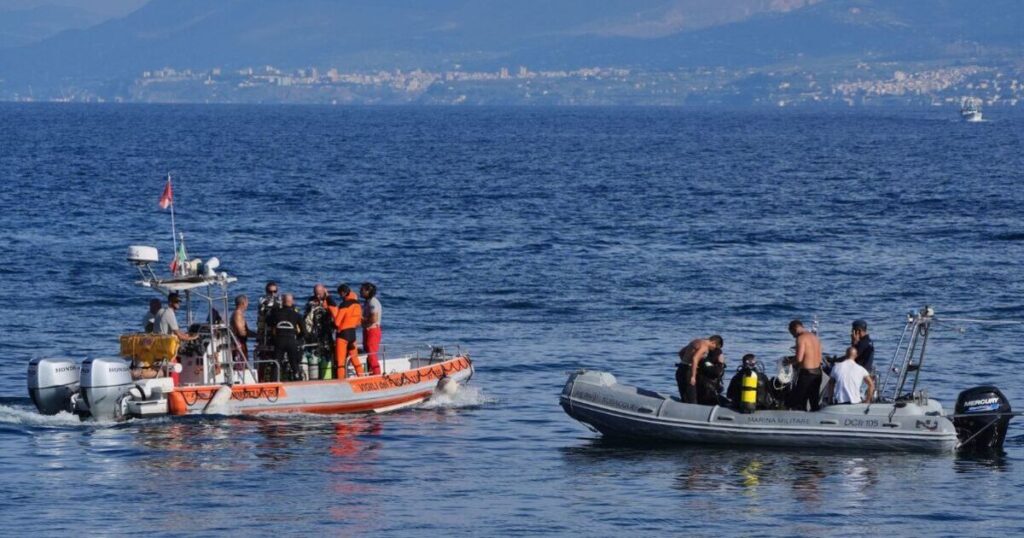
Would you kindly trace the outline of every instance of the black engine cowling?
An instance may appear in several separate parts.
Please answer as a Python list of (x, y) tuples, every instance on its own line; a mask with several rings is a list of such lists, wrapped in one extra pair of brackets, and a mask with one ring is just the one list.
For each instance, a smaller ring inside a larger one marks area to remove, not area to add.
[(961, 392), (957, 399), (953, 421), (961, 444), (959, 450), (974, 452), (989, 452), (1002, 450), (1012, 410), (1008, 400), (999, 389), (993, 386), (979, 386)]

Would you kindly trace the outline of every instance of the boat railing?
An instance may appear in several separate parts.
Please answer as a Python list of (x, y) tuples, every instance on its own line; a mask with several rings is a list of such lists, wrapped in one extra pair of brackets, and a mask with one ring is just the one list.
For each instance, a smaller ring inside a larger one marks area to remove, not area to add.
[[(263, 383), (270, 382), (281, 382), (281, 365), (276, 361), (272, 359), (256, 359), (252, 361), (255, 370), (259, 376), (259, 382)], [(260, 367), (262, 365), (269, 366), (268, 371), (272, 372), (273, 379), (263, 379), (263, 371)]]
[[(920, 311), (909, 314), (904, 329), (889, 365), (883, 376), (877, 392), (881, 401), (893, 401), (913, 397), (917, 389), (920, 373), (924, 364), (927, 345), (931, 324), (934, 318), (934, 311), (927, 306)], [(911, 383), (910, 391), (905, 393), (907, 382)]]
[(418, 343), (396, 342), (391, 342), (386, 344), (382, 343), (380, 350), (380, 357), (382, 361), (386, 361), (387, 357), (407, 358), (422, 360), (429, 360), (431, 363), (436, 362), (442, 362), (456, 356), (463, 356), (464, 353), (459, 344), (454, 345), (454, 350), (449, 347), (441, 345)]

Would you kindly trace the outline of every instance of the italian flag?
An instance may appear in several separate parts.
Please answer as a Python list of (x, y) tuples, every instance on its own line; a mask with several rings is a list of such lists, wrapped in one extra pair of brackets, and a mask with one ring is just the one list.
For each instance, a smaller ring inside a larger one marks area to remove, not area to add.
[(175, 274), (177, 273), (179, 267), (182, 267), (187, 260), (187, 255), (184, 243), (183, 241), (178, 243), (178, 250), (175, 254), (174, 258), (170, 265), (171, 272)]

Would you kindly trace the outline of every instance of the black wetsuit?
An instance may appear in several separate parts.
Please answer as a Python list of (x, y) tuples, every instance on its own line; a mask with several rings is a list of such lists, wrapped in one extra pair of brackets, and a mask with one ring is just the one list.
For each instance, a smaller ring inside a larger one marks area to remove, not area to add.
[(322, 303), (313, 296), (307, 301), (304, 312), (304, 316), (306, 331), (305, 338), (306, 344), (317, 344), (318, 352), (322, 352), (326, 356), (330, 355), (323, 350), (330, 351), (334, 342), (334, 322), (326, 306), (336, 306), (333, 300), (330, 296)]
[(822, 371), (820, 367), (812, 369), (798, 369), (796, 376), (796, 380), (789, 398), (788, 407), (794, 410), (807, 410), (809, 405), (811, 411), (818, 411), (820, 408), (820, 397), (822, 378)]
[(685, 403), (697, 403), (696, 387), (689, 384), (691, 368), (691, 364), (687, 363), (678, 363), (675, 376), (681, 400)]
[(694, 403), (702, 405), (717, 405), (719, 401), (719, 394), (721, 390), (721, 381), (725, 366), (718, 362), (722, 351), (716, 349), (709, 352), (706, 357), (701, 360), (698, 366), (696, 386), (691, 386), (689, 382), (691, 370), (691, 363), (677, 363), (676, 380), (682, 401), (686, 403)]
[(871, 374), (874, 374), (873, 365), (874, 345), (869, 335), (866, 334), (860, 338), (855, 346), (857, 353), (855, 361)]
[[(751, 371), (749, 367), (741, 366), (731, 380), (727, 390), (726, 395), (730, 402), (734, 407), (738, 407), (740, 402), (743, 378)], [(764, 373), (754, 370), (757, 374), (758, 379), (756, 391), (756, 409), (770, 409), (772, 404), (769, 392), (770, 380)]]
[[(301, 344), (299, 337), (302, 333), (303, 318), (296, 309), (292, 308), (281, 307), (274, 310), (269, 317), (268, 325), (273, 332), (274, 359), (282, 370), (282, 379), (289, 379), (293, 380), (300, 379), (299, 374), (300, 363), (302, 359)], [(285, 369), (285, 357), (289, 361)]]

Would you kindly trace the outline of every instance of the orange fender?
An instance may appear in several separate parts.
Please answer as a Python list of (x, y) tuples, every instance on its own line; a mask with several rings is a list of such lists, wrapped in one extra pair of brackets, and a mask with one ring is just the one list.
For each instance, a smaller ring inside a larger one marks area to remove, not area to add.
[(174, 391), (170, 393), (168, 400), (168, 406), (169, 414), (175, 416), (187, 415), (188, 407), (182, 392)]

